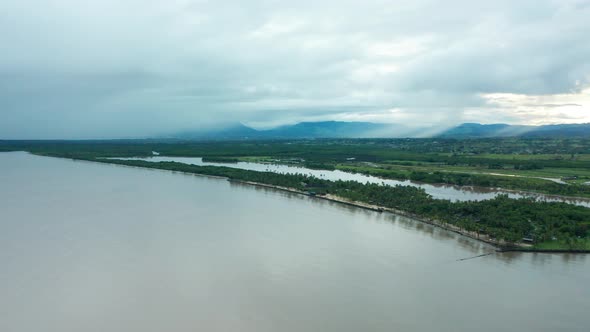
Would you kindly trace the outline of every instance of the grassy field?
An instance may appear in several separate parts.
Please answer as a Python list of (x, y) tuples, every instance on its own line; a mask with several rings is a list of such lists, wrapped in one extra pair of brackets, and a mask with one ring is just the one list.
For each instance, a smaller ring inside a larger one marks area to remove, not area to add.
[(565, 248), (577, 250), (590, 250), (590, 239), (586, 238), (587, 239), (581, 239), (573, 240), (568, 242), (561, 240), (552, 241), (548, 241), (540, 243), (535, 244), (532, 248), (539, 250), (562, 250)]
[(510, 161), (511, 160), (565, 160), (565, 161), (569, 160), (590, 161), (590, 154), (532, 154), (489, 154), (485, 153), (474, 157), (475, 158), (486, 158), (493, 159)]
[[(392, 163), (385, 162), (377, 164), (381, 168), (405, 171), (417, 170), (427, 172), (441, 171), (448, 172), (478, 174), (491, 174), (489, 175), (499, 174), (524, 177), (541, 177), (559, 179), (563, 177), (570, 177), (574, 176), (590, 180), (590, 169), (552, 168), (548, 168), (533, 170), (498, 169), (491, 169), (485, 166), (449, 165), (438, 163), (414, 163), (410, 166), (403, 165), (399, 165), (398, 162)], [(575, 183), (580, 181), (572, 180), (565, 181)]]

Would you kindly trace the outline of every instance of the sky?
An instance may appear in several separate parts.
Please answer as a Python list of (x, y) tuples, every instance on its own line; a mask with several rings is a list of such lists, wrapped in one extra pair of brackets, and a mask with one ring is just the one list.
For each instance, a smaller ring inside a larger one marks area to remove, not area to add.
[(501, 0), (491, 1), (373, 0), (277, 1), (255, 0), (232, 1), (180, 0), (5, 0), (0, 2), (0, 138), (117, 138), (148, 137), (239, 122), (261, 129), (304, 121), (338, 120), (395, 123), (411, 126), (448, 127), (465, 122), (525, 124), (578, 123), (590, 122), (590, 0)]

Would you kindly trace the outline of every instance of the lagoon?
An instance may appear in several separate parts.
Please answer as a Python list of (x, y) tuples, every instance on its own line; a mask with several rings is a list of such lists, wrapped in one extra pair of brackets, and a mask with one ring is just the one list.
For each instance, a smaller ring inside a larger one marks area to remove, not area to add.
[(393, 186), (398, 185), (418, 187), (423, 189), (434, 198), (455, 201), (476, 201), (492, 199), (499, 195), (506, 195), (512, 198), (532, 197), (542, 201), (563, 202), (581, 206), (590, 207), (590, 199), (584, 198), (575, 198), (518, 191), (495, 188), (491, 188), (442, 184), (429, 184), (408, 180), (398, 180), (386, 179), (362, 174), (345, 172), (340, 170), (320, 170), (290, 165), (267, 163), (242, 162), (230, 163), (204, 162), (202, 157), (183, 157), (155, 156), (153, 157), (114, 158), (112, 159), (132, 160), (140, 160), (152, 162), (174, 162), (204, 166), (219, 166), (263, 172), (270, 172), (282, 174), (301, 174), (313, 176), (322, 179), (333, 181), (341, 180), (346, 181), (354, 181), (362, 183), (375, 183), (389, 185)]

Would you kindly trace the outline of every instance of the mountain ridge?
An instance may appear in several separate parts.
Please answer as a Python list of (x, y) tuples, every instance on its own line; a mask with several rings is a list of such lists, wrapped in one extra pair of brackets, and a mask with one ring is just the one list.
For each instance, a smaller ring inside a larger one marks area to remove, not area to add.
[(217, 129), (186, 131), (171, 135), (167, 138), (195, 140), (270, 139), (304, 139), (327, 138), (401, 138), (418, 137), (463, 138), (523, 137), (553, 137), (557, 138), (580, 137), (590, 137), (590, 123), (578, 124), (562, 124), (535, 126), (529, 125), (513, 125), (501, 123), (492, 124), (464, 123), (453, 127), (433, 135), (424, 135), (433, 132), (435, 128), (411, 128), (397, 124), (362, 122), (328, 121), (320, 121), (318, 122), (302, 122), (291, 125), (285, 125), (270, 129), (258, 130), (241, 123), (237, 123)]

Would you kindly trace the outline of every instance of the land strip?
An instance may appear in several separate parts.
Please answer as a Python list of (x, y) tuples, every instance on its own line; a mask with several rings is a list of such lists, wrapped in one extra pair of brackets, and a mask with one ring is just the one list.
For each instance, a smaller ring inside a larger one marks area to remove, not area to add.
[[(561, 203), (536, 202), (528, 199), (512, 199), (502, 196), (489, 201), (475, 202), (455, 202), (433, 199), (421, 189), (407, 186), (384, 186), (373, 184), (362, 184), (351, 181), (333, 181), (323, 180), (304, 175), (281, 174), (243, 170), (228, 167), (188, 165), (174, 162), (150, 162), (134, 160), (72, 158), (82, 160), (121, 165), (164, 170), (219, 177), (246, 184), (271, 188), (314, 197), (379, 212), (389, 212), (421, 221), (495, 246), (500, 250), (537, 251), (544, 252), (590, 252), (590, 241), (587, 236), (583, 237), (575, 235), (582, 231), (587, 231), (588, 223), (582, 220), (590, 220), (590, 209)], [(550, 219), (561, 215), (561, 222), (552, 224)], [(532, 222), (530, 217), (550, 217)], [(533, 236), (531, 244), (522, 240)], [(502, 216), (512, 220), (500, 220)], [(548, 230), (548, 228), (555, 225), (556, 229)], [(563, 229), (563, 223), (569, 226)]]

